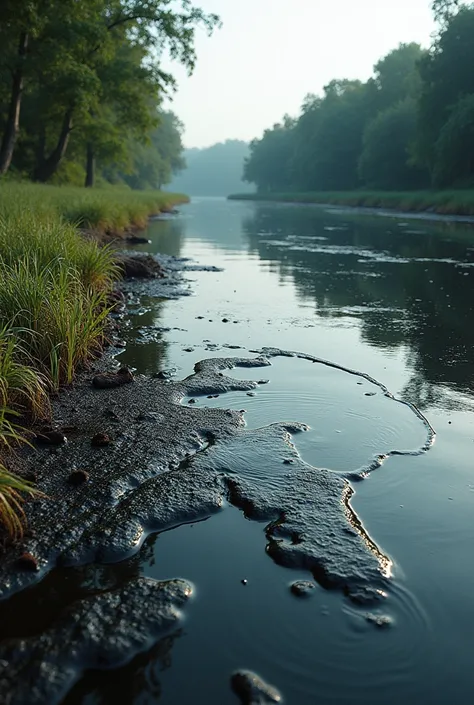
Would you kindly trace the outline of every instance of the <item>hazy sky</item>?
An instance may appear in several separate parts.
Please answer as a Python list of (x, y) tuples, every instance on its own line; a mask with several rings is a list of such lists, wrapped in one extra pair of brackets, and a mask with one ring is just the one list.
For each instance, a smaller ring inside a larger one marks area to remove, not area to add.
[(179, 66), (172, 64), (171, 68), (180, 86), (171, 106), (185, 124), (186, 130), (184, 138), (186, 146), (205, 146), (228, 138), (251, 139), (262, 134), (265, 128), (280, 120), (285, 113), (297, 114), (306, 94), (319, 92), (332, 78), (368, 78), (376, 61), (400, 43), (416, 41), (427, 47), (434, 28), (430, 6), (432, 0), (194, 0), (205, 11), (219, 13), (224, 25), (210, 39), (201, 31), (197, 39), (198, 66), (190, 79)]

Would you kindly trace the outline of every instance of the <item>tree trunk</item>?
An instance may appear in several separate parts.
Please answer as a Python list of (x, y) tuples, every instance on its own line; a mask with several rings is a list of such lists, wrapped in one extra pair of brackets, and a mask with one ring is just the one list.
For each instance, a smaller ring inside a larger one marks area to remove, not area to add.
[(36, 165), (41, 164), (45, 160), (46, 140), (46, 130), (45, 125), (42, 121), (38, 127), (38, 137), (36, 151)]
[(92, 144), (89, 142), (86, 149), (86, 170), (85, 187), (89, 188), (94, 186), (94, 181), (95, 163), (94, 152)]
[(13, 73), (12, 78), (10, 101), (6, 123), (0, 149), (0, 174), (5, 174), (10, 167), (19, 131), (19, 124), (22, 92), (23, 88), (23, 60), (26, 54), (28, 45), (28, 34), (23, 32), (20, 36), (18, 51), (18, 65)]
[(35, 181), (45, 182), (50, 179), (56, 171), (61, 161), (65, 155), (67, 148), (70, 134), (72, 127), (72, 121), (73, 109), (71, 108), (65, 113), (59, 137), (55, 148), (52, 152), (49, 157), (43, 160), (36, 167), (33, 177)]

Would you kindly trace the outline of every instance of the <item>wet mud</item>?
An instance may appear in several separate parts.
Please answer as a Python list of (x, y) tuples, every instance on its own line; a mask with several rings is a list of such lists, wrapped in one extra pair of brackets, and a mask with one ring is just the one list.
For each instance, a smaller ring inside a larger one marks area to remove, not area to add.
[[(250, 519), (262, 522), (267, 540), (266, 554), (281, 566), (309, 571), (321, 587), (339, 591), (356, 604), (374, 604), (389, 591), (391, 560), (365, 530), (349, 503), (354, 490), (347, 478), (303, 462), (293, 440), (307, 428), (296, 420), (249, 430), (245, 425), (244, 412), (182, 404), (183, 399), (223, 395), (234, 390), (252, 394), (265, 381), (265, 370), (276, 356), (295, 356), (317, 364), (328, 365), (376, 384), (395, 403), (404, 403), (426, 426), (426, 442), (416, 453), (427, 452), (434, 441), (434, 430), (416, 406), (395, 400), (384, 386), (367, 375), (306, 355), (266, 347), (251, 358), (215, 358), (198, 362), (192, 375), (180, 381), (167, 374), (151, 378), (139, 375), (118, 386), (94, 384), (94, 379), (113, 379), (119, 367), (108, 356), (54, 403), (55, 432), (63, 434), (65, 442), (56, 447), (39, 447), (28, 451), (22, 461), (24, 474), (34, 473), (44, 497), (25, 505), (30, 530), (22, 543), (4, 554), (0, 567), (0, 598), (4, 600), (43, 581), (53, 569), (100, 564), (120, 564), (136, 555), (149, 535), (212, 516), (232, 503)], [(63, 604), (36, 633), (10, 635), (0, 640), (0, 701), (8, 703), (58, 703), (86, 670), (117, 668), (149, 648), (179, 624), (180, 611), (193, 589), (184, 579), (162, 583), (136, 577), (122, 585)], [(187, 285), (178, 270), (184, 263), (176, 261), (176, 275), (147, 282), (127, 282), (126, 289), (134, 295), (181, 295)], [(246, 671), (231, 683), (243, 702), (279, 702), (280, 694)], [(263, 369), (261, 381), (233, 379), (231, 372), (234, 367)], [(28, 569), (22, 559), (25, 554), (32, 557)], [(107, 438), (107, 443), (93, 443), (97, 437)]]

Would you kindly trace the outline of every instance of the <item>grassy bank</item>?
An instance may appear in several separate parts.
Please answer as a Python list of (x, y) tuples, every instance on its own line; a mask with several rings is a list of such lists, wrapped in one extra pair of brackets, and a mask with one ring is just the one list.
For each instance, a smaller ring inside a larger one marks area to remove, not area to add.
[(367, 191), (341, 192), (296, 193), (250, 194), (237, 194), (229, 196), (229, 200), (243, 200), (309, 204), (324, 204), (386, 209), (390, 209), (407, 212), (432, 212), (444, 215), (454, 215), (469, 216), (474, 215), (474, 190), (452, 190), (446, 191), (383, 192)]
[(87, 189), (76, 187), (4, 182), (0, 182), (0, 216), (10, 216), (27, 211), (37, 217), (45, 217), (60, 218), (65, 222), (87, 229), (93, 229), (103, 233), (114, 233), (119, 234), (130, 228), (140, 228), (145, 226), (150, 215), (171, 210), (178, 204), (187, 202), (188, 198), (182, 194), (177, 194), (154, 191), (135, 191), (124, 188)]
[(50, 418), (49, 395), (73, 380), (76, 372), (102, 351), (106, 338), (110, 291), (119, 274), (113, 249), (81, 236), (79, 228), (118, 232), (145, 224), (150, 214), (169, 209), (186, 199), (178, 195), (129, 191), (124, 189), (87, 190), (83, 189), (16, 184), (0, 184), (0, 523), (11, 537), (21, 536), (23, 521), (21, 505), (25, 493), (35, 494), (34, 488), (11, 473), (7, 468), (14, 460), (13, 450), (26, 440), (22, 426), (39, 420), (46, 421)]

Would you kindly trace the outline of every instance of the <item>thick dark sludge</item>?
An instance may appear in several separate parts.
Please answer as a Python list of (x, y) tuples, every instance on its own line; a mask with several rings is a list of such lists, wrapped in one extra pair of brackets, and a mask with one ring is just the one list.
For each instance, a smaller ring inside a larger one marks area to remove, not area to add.
[[(297, 421), (246, 428), (242, 411), (179, 404), (187, 397), (215, 398), (222, 404), (230, 391), (245, 394), (267, 380), (237, 380), (228, 375), (237, 366), (245, 370), (268, 368), (273, 357), (290, 354), (268, 349), (258, 358), (216, 358), (197, 362), (194, 374), (180, 382), (136, 376), (134, 382), (111, 390), (97, 390), (85, 379), (56, 405), (56, 421), (64, 427), (78, 407), (85, 411), (76, 421), (74, 435), (53, 455), (43, 451), (25, 461), (39, 470), (39, 485), (48, 497), (28, 506), (29, 518), (35, 534), (26, 539), (23, 548), (36, 559), (38, 571), (24, 571), (14, 550), (2, 564), (2, 592), (4, 598), (37, 583), (57, 566), (70, 567), (73, 585), (79, 565), (100, 564), (128, 565), (150, 535), (203, 519), (225, 510), (229, 503), (242, 510), (247, 518), (262, 522), (267, 542), (265, 553), (279, 565), (311, 575), (322, 588), (339, 591), (357, 605), (376, 604), (389, 590), (391, 561), (369, 536), (350, 506), (351, 488), (346, 478), (328, 469), (313, 467), (303, 460), (293, 442), (308, 429)], [(48, 606), (48, 620), (37, 619), (16, 629), (12, 622), (0, 646), (0, 698), (13, 695), (15, 705), (59, 702), (86, 670), (121, 667), (179, 625), (180, 611), (193, 588), (184, 580), (157, 581), (136, 577), (92, 591), (72, 590), (71, 601)], [(280, 702), (280, 693), (245, 671), (233, 677), (232, 686), (243, 702)], [(42, 592), (42, 584), (25, 591), (24, 605)], [(307, 581), (298, 583), (291, 590), (300, 595), (310, 592)], [(105, 434), (111, 441), (97, 448), (90, 440)], [(87, 471), (87, 482), (71, 483), (71, 476)], [(427, 423), (428, 440), (421, 450), (429, 449), (432, 429)], [(21, 594), (12, 601), (22, 611)], [(54, 586), (54, 571), (44, 584)], [(379, 627), (383, 619), (375, 615), (372, 620)]]

